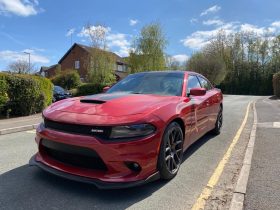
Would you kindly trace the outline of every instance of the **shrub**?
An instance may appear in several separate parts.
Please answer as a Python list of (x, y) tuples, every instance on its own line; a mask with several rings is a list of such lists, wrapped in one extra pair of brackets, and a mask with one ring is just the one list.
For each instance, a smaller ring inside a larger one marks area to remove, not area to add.
[(0, 114), (1, 112), (8, 101), (9, 100), (7, 92), (8, 88), (8, 85), (6, 81), (2, 78), (0, 78)]
[(63, 71), (59, 74), (53, 78), (51, 79), (54, 84), (62, 87), (69, 90), (77, 87), (81, 84), (80, 79), (80, 77), (76, 70), (66, 70), (64, 71)]
[(77, 89), (77, 93), (76, 96), (92, 95), (93, 94), (101, 93), (103, 92), (103, 88), (109, 85), (103, 84), (99, 84), (89, 83), (88, 83), (80, 85)]
[(7, 92), (10, 99), (5, 109), (11, 109), (11, 115), (28, 115), (40, 112), (48, 105), (51, 103), (52, 97), (53, 85), (48, 79), (30, 75), (10, 74), (0, 74), (0, 78), (4, 78), (8, 86)]
[(273, 75), (273, 85), (274, 95), (277, 95), (275, 96), (280, 97), (280, 72), (279, 72)]

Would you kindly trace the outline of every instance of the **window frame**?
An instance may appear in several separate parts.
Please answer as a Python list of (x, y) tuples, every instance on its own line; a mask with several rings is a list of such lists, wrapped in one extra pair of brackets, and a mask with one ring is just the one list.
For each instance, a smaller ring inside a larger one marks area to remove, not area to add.
[(188, 74), (186, 86), (186, 96), (189, 96), (190, 93), (188, 91), (189, 77), (191, 76), (196, 77), (197, 80), (200, 86), (201, 89), (202, 87), (200, 81), (197, 74)]
[(205, 88), (207, 92), (213, 90), (213, 86), (209, 80), (203, 76), (201, 75), (197, 75), (197, 77), (202, 88), (204, 88), (202, 85), (202, 81), (201, 83), (200, 78), (204, 79), (210, 86), (210, 88), (209, 89)]

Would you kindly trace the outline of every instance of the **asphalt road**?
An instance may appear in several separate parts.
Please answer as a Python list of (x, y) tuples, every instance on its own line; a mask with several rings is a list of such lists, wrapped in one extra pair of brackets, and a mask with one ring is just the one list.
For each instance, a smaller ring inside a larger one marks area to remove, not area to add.
[(34, 134), (29, 132), (23, 132), (0, 136), (0, 209), (108, 209), (190, 209), (205, 186), (209, 179), (231, 142), (242, 122), (248, 103), (260, 97), (246, 96), (225, 96), (224, 101), (224, 124), (222, 132), (219, 136), (215, 136), (207, 135), (201, 139), (187, 150), (184, 156), (184, 161), (177, 176), (172, 180), (168, 182), (158, 181), (140, 187), (122, 190), (99, 190), (92, 186), (63, 179), (46, 173), (35, 167), (31, 167), (27, 165), (29, 159), (36, 151), (36, 146), (34, 140)]

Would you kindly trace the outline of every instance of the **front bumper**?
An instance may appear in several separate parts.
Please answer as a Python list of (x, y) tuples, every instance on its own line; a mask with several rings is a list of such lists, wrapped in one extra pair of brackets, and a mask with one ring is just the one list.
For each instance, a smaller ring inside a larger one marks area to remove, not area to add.
[(151, 182), (156, 180), (160, 178), (159, 172), (156, 172), (147, 178), (143, 180), (136, 181), (130, 182), (106, 182), (95, 179), (85, 177), (74, 175), (57, 170), (42, 163), (38, 161), (36, 161), (36, 155), (33, 155), (29, 162), (30, 167), (31, 166), (36, 166), (44, 170), (45, 171), (60, 177), (75, 181), (91, 184), (95, 185), (97, 188), (102, 189), (120, 189), (134, 187)]
[[(159, 151), (161, 135), (161, 131), (145, 138), (132, 141), (122, 142), (109, 142), (103, 141), (92, 136), (79, 135), (75, 134), (67, 133), (45, 128), (44, 126), (39, 126), (37, 129), (37, 134), (35, 140), (38, 145), (39, 152), (30, 160), (30, 164), (38, 166), (44, 170), (62, 177), (78, 181), (95, 184), (99, 188), (113, 188), (125, 188), (135, 186), (146, 183), (157, 178), (158, 178), (157, 167), (157, 159)], [(48, 153), (44, 151), (42, 144), (44, 139), (60, 144), (64, 144), (73, 147), (85, 148), (88, 150), (94, 151), (106, 165), (106, 170), (95, 169), (82, 167), (75, 165), (68, 164), (48, 155)], [(141, 167), (140, 171), (131, 170), (126, 164), (128, 162), (133, 162), (138, 163)]]

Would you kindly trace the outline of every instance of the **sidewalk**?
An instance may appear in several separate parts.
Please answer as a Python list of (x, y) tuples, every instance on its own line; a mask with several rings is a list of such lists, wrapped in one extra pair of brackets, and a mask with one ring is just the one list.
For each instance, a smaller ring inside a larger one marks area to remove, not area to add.
[(42, 120), (41, 113), (40, 114), (30, 115), (32, 116), (21, 117), (6, 119), (0, 119), (0, 135), (17, 132), (34, 129)]
[(244, 210), (265, 209), (279, 209), (280, 203), (279, 194), (280, 196), (280, 102), (277, 100), (263, 99), (265, 100), (259, 100), (256, 104), (256, 109), (258, 116), (258, 120), (255, 143), (249, 178), (245, 197)]

